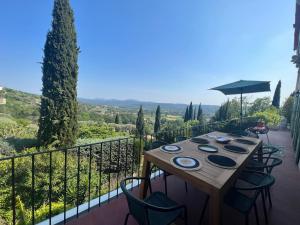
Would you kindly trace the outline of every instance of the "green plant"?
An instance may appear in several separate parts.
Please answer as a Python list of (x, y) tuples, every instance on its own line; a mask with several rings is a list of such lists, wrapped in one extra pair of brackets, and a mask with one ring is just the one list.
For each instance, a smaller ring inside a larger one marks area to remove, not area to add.
[(267, 125), (272, 126), (277, 126), (281, 121), (281, 117), (278, 109), (274, 107), (271, 107), (266, 110), (262, 112), (258, 112), (254, 114), (254, 116), (264, 121)]
[(285, 118), (286, 118), (288, 123), (291, 123), (292, 112), (294, 103), (294, 98), (293, 96), (289, 96), (284, 103), (282, 107), (282, 113)]

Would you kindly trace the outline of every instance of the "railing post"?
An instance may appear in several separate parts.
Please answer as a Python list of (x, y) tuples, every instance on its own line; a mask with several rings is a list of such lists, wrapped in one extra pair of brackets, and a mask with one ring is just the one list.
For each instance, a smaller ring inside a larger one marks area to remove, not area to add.
[(17, 224), (16, 223), (16, 201), (15, 197), (16, 199), (15, 192), (15, 158), (12, 158), (11, 161), (12, 170), (11, 174), (12, 178), (12, 205), (13, 217), (12, 219), (13, 225)]
[(50, 166), (49, 171), (49, 225), (51, 225), (52, 221), (52, 151), (50, 151), (49, 156), (49, 162)]
[(32, 213), (32, 224), (34, 225), (35, 223), (35, 155), (32, 155), (31, 159), (32, 163), (32, 169), (31, 167), (32, 171), (30, 172), (32, 172), (31, 191), (31, 198), (32, 210), (31, 215)]
[(77, 193), (76, 208), (76, 215), (77, 219), (79, 215), (79, 195), (80, 189), (79, 191), (80, 177), (80, 147), (78, 147), (77, 150)]
[(67, 149), (65, 149), (64, 154), (64, 224), (66, 224), (66, 209), (67, 193)]

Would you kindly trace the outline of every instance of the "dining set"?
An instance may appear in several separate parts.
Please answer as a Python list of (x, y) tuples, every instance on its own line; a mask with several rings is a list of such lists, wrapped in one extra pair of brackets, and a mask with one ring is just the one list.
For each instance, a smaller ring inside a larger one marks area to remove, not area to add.
[[(275, 184), (275, 179), (272, 175), (273, 168), (282, 164), (282, 159), (273, 156), (279, 149), (275, 146), (268, 144), (264, 144), (262, 140), (243, 133), (225, 133), (216, 131), (188, 139), (184, 137), (178, 137), (175, 143), (169, 144), (159, 140), (153, 141), (151, 150), (144, 152), (142, 177), (130, 177), (125, 179), (121, 182), (120, 186), (128, 201), (129, 212), (126, 216), (124, 224), (127, 224), (130, 215), (136, 220), (138, 224), (157, 225), (164, 225), (171, 224), (181, 218), (186, 225), (188, 224), (187, 205), (178, 204), (168, 196), (167, 177), (174, 175), (180, 178), (185, 184), (185, 192), (188, 192), (188, 184), (205, 194), (205, 198), (203, 204), (199, 206), (199, 224), (203, 224), (206, 210), (208, 210), (209, 216), (208, 225), (218, 225), (222, 224), (222, 208), (224, 203), (236, 210), (245, 216), (245, 224), (249, 225), (249, 214), (254, 209), (256, 223), (260, 225), (259, 214), (263, 212), (265, 225), (269, 223), (268, 218), (267, 205), (272, 208), (271, 191), (271, 187)], [(162, 171), (165, 188), (164, 192), (152, 192), (151, 179), (151, 175), (156, 170)], [(139, 190), (139, 196), (134, 195), (130, 189), (128, 184), (133, 182), (138, 179), (141, 183)], [(257, 206), (258, 198), (262, 199), (261, 203), (263, 208), (262, 212), (259, 211)]]

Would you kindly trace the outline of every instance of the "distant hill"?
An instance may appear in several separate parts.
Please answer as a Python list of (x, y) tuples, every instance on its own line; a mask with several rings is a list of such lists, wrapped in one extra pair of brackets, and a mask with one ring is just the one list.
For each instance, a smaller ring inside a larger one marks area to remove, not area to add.
[[(132, 99), (127, 100), (107, 99), (91, 99), (79, 98), (79, 101), (83, 103), (95, 105), (104, 105), (117, 107), (125, 109), (133, 110), (135, 111), (142, 105), (144, 110), (149, 111), (153, 111), (156, 109), (157, 105), (160, 105), (163, 112), (174, 114), (178, 114), (182, 115), (185, 111), (187, 106), (186, 104), (176, 103), (161, 103), (145, 101), (131, 100)], [(202, 105), (202, 107), (204, 114), (211, 115), (215, 113), (218, 110), (219, 106), (215, 105)]]
[[(144, 110), (152, 115), (159, 103), (160, 106), (163, 113), (182, 116), (184, 113), (187, 105), (185, 104), (161, 103), (144, 101), (130, 100), (102, 99), (91, 99), (79, 98), (79, 119), (85, 120), (86, 119), (99, 120), (100, 116), (107, 122), (113, 122), (116, 113), (121, 113), (132, 119), (129, 120), (134, 122), (138, 108), (142, 105)], [(28, 93), (8, 88), (4, 88), (5, 93), (5, 97), (7, 101), (7, 105), (0, 105), (0, 116), (2, 115), (13, 116), (14, 118), (27, 119), (37, 122), (39, 115), (40, 95)], [(210, 117), (220, 107), (215, 105), (202, 105), (203, 113)]]

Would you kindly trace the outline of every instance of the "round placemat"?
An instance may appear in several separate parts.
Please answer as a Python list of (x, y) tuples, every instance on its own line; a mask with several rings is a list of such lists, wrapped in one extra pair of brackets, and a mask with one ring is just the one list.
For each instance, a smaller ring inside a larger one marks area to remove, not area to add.
[(210, 153), (214, 153), (218, 152), (218, 148), (214, 146), (210, 145), (206, 145), (206, 144), (204, 145), (198, 145), (198, 149), (205, 152)]
[(190, 141), (198, 144), (205, 144), (203, 145), (208, 144), (209, 144), (209, 141), (206, 139), (198, 137), (193, 137), (195, 138), (191, 138)]
[(193, 171), (201, 169), (202, 165), (202, 164), (199, 160), (194, 158), (195, 157), (187, 156), (176, 156), (172, 158), (171, 157), (170, 161), (173, 166), (180, 169), (186, 170)]
[(176, 145), (163, 145), (165, 146), (161, 146), (160, 149), (161, 151), (172, 154), (176, 154), (177, 153), (182, 152), (182, 148), (180, 146)]
[(250, 151), (247, 149), (239, 146), (233, 145), (225, 145), (224, 148), (225, 150), (236, 153), (242, 154), (246, 154)]
[(232, 169), (236, 168), (237, 164), (234, 160), (228, 157), (220, 155), (209, 155), (206, 159), (208, 163), (212, 164), (212, 165), (226, 169)]
[(255, 145), (257, 144), (253, 141), (245, 139), (240, 138), (236, 138), (238, 139), (235, 139), (235, 141), (242, 144), (251, 145)]
[(227, 144), (232, 140), (230, 138), (224, 137), (217, 137), (216, 140), (216, 142), (223, 144)]

